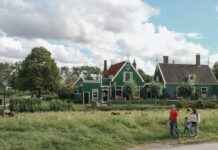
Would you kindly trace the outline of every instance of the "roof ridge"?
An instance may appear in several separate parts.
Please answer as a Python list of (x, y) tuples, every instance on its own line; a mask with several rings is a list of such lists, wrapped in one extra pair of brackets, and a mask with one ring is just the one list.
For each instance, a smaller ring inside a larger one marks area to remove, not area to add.
[[(166, 64), (167, 63), (160, 63), (158, 64), (165, 65), (185, 65), (196, 66), (196, 64), (174, 64), (170, 63)], [(209, 68), (209, 65), (205, 64), (201, 64), (201, 66), (208, 66)]]

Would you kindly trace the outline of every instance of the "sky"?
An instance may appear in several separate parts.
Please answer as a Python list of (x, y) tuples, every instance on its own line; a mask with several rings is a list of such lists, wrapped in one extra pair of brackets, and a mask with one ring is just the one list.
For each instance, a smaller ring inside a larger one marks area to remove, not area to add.
[(218, 59), (218, 0), (136, 0), (39, 0), (0, 0), (0, 62), (11, 62), (22, 61), (31, 51), (33, 47), (42, 46), (48, 49), (59, 66), (76, 66), (87, 65), (103, 67), (103, 61), (108, 60), (108, 65), (129, 59), (131, 61), (136, 60), (137, 67), (142, 69), (148, 74), (153, 74), (157, 63), (162, 61), (163, 54), (169, 56), (169, 62), (195, 64), (195, 53), (201, 53), (201, 64), (208, 64), (212, 67)]

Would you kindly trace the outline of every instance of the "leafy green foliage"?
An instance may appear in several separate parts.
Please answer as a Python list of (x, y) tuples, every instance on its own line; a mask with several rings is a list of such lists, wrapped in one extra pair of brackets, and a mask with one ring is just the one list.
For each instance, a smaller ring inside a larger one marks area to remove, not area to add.
[(63, 111), (70, 110), (74, 107), (72, 107), (72, 103), (66, 103), (68, 102), (61, 100), (56, 100), (58, 99), (50, 101), (49, 105), (49, 109), (53, 111)]
[(45, 111), (60, 111), (73, 110), (73, 106), (72, 103), (69, 103), (65, 101), (56, 99), (55, 100), (47, 101), (42, 101), (41, 99), (35, 98), (24, 98), (22, 99), (12, 99), (9, 106), (9, 109), (16, 112), (28, 112)]
[(194, 100), (188, 101), (185, 100), (181, 101), (181, 102), (183, 106), (183, 108), (195, 108), (202, 109), (211, 108), (209, 109), (213, 108), (217, 108), (217, 103), (215, 101), (207, 100)]
[(194, 86), (193, 86), (186, 82), (181, 82), (183, 83), (180, 83), (178, 87), (179, 95), (180, 95), (186, 98), (191, 98), (189, 97), (194, 96), (195, 92), (195, 90)]
[(58, 89), (60, 76), (59, 75), (59, 71), (54, 60), (54, 59), (51, 58), (51, 53), (46, 49), (42, 47), (37, 47), (32, 49), (31, 53), (27, 56), (23, 62), (19, 71), (19, 75), (18, 75), (20, 83), (20, 89), (23, 90), (29, 90), (36, 94), (39, 98), (40, 97), (42, 92), (53, 92), (57, 90)]
[(158, 82), (152, 81), (149, 86), (150, 89), (153, 95), (154, 93), (155, 97), (159, 97), (162, 96), (163, 92), (163, 85), (162, 84)]
[[(17, 75), (18, 77), (18, 71), (20, 67), (20, 62), (17, 62), (13, 64), (5, 63), (0, 63), (0, 88), (2, 88), (6, 86), (7, 87), (13, 87), (11, 88), (16, 89), (19, 83), (18, 82)], [(2, 84), (4, 83), (5, 85)]]
[(84, 77), (84, 79), (91, 80), (94, 78), (90, 75), (93, 74), (101, 74), (101, 72), (100, 68), (96, 67), (88, 66), (80, 66), (78, 67), (74, 67), (72, 68), (72, 72), (74, 76), (79, 77), (81, 75), (85, 76)]
[(33, 98), (29, 99), (14, 99), (10, 101), (9, 109), (13, 111), (20, 112), (33, 112), (38, 111), (41, 104), (41, 100), (40, 99), (36, 99)]
[(133, 81), (128, 81), (130, 82), (125, 82), (125, 84), (123, 86), (123, 91), (126, 96), (128, 96), (128, 98), (134, 97), (132, 96), (135, 95), (136, 91), (136, 87), (137, 87), (136, 83)]
[[(10, 64), (6, 63), (0, 63), (0, 87), (3, 88), (4, 86), (8, 86), (10, 81), (10, 72), (11, 74), (10, 68)], [(7, 85), (2, 84), (4, 83)]]
[(213, 64), (213, 71), (216, 78), (218, 81), (218, 62), (215, 62), (214, 66)]
[(73, 97), (74, 88), (72, 86), (62, 85), (59, 90), (58, 93), (58, 97), (62, 99), (72, 99)]
[(141, 69), (139, 67), (138, 72), (146, 83), (153, 81), (152, 80), (152, 76), (151, 76), (147, 74)]

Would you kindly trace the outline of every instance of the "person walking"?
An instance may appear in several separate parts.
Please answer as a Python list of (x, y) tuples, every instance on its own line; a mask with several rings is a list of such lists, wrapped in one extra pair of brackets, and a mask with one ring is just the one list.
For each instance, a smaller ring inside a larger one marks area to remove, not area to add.
[(179, 114), (175, 107), (174, 103), (172, 106), (171, 104), (171, 107), (169, 115), (169, 120), (168, 120), (170, 128), (170, 134), (172, 138), (175, 133), (178, 138), (180, 135), (178, 128), (178, 123), (177, 118)]
[(192, 112), (190, 116), (191, 128), (191, 132), (194, 128), (194, 133), (193, 131), (194, 135), (193, 135), (196, 139), (198, 137), (199, 131), (200, 118), (200, 114), (196, 111), (198, 110), (194, 108), (192, 108)]

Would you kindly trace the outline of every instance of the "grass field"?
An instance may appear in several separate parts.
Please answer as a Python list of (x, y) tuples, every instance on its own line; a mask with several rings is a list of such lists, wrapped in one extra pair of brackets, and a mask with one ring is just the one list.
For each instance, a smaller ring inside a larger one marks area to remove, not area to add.
[[(145, 143), (161, 142), (165, 142), (169, 140), (167, 124), (168, 112), (167, 110), (160, 110), (156, 110), (136, 111), (132, 111), (131, 114), (125, 114), (125, 111), (120, 111), (121, 115), (115, 116), (111, 115), (111, 112), (90, 111), (72, 112), (56, 112), (34, 113), (21, 113), (12, 118), (0, 118), (0, 149), (23, 149), (21, 150), (30, 149), (64, 149), (85, 150), (89, 149), (102, 150), (108, 150), (125, 149), (132, 146)], [(218, 110), (200, 110), (202, 120), (200, 130), (200, 139), (218, 139)], [(185, 115), (187, 115), (185, 110), (180, 110), (180, 122)], [(192, 138), (190, 137), (184, 136), (181, 138)], [(180, 123), (180, 128), (182, 127)]]

